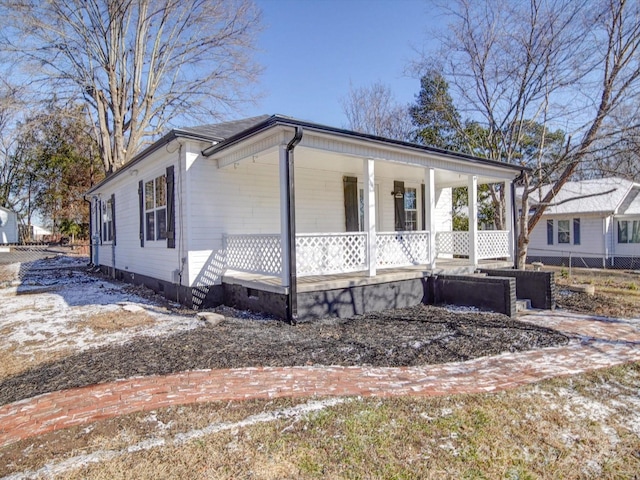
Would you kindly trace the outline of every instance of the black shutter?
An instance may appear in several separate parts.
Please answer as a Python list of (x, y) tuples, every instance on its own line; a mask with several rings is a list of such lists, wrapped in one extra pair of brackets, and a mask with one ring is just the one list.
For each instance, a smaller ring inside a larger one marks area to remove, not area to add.
[(404, 192), (405, 194), (404, 182), (400, 181), (394, 181), (394, 193), (395, 227), (395, 231), (402, 231), (406, 229), (406, 224), (404, 204)]
[(116, 245), (116, 219), (115, 210), (116, 212), (115, 203), (115, 196), (113, 193), (111, 196), (111, 209), (112, 231), (112, 239), (113, 245)]
[(547, 222), (547, 244), (549, 245), (553, 245), (554, 235), (554, 223), (553, 219), (548, 219)]
[(422, 230), (427, 230), (426, 225), (426, 211), (425, 184), (421, 184), (421, 218)]
[(359, 218), (358, 199), (357, 177), (343, 177), (344, 193), (345, 216), (346, 222), (346, 232), (355, 231), (359, 231), (358, 218)]
[(139, 186), (138, 190), (139, 198), (139, 232), (140, 246), (144, 248), (144, 192), (144, 188), (143, 181), (139, 181)]
[(580, 219), (581, 218), (574, 218), (573, 221), (574, 242), (574, 245), (580, 245), (581, 243)]
[(174, 166), (169, 166), (166, 170), (167, 196), (167, 248), (175, 248), (175, 209), (174, 180)]
[(103, 242), (103, 222), (104, 218), (103, 217), (102, 206), (102, 202), (100, 199), (98, 202), (98, 212), (99, 212), (98, 216), (99, 228), (100, 243), (102, 246)]

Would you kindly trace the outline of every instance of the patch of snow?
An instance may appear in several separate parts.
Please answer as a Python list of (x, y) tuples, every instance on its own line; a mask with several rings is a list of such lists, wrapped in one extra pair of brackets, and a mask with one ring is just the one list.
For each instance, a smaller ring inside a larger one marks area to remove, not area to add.
[[(76, 266), (79, 260), (60, 256), (41, 262), (47, 268), (37, 268), (38, 261), (23, 276), (22, 283), (16, 287), (0, 288), (0, 328), (3, 332), (0, 342), (1, 349), (14, 349), (17, 355), (29, 357), (42, 352), (70, 349), (76, 352), (108, 344), (123, 343), (137, 336), (164, 336), (180, 331), (201, 327), (202, 323), (193, 316), (178, 315), (141, 297), (127, 292), (124, 284), (119, 284), (75, 270), (65, 270), (65, 266)], [(101, 314), (109, 314), (125, 316), (144, 311), (155, 321), (150, 324), (129, 327), (114, 331), (96, 331), (90, 328), (87, 318)]]
[[(471, 306), (450, 305), (446, 305), (442, 307), (448, 311), (454, 313), (485, 313), (485, 312), (475, 307)], [(489, 312), (492, 313), (494, 312)]]
[(582, 471), (583, 474), (589, 477), (596, 478), (600, 477), (602, 472), (602, 465), (598, 462), (592, 459), (587, 459), (584, 464)]

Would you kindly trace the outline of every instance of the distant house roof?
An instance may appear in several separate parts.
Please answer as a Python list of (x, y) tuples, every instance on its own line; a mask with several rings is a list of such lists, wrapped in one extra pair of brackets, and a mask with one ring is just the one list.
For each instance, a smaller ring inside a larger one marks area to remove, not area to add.
[[(640, 191), (640, 185), (625, 179), (614, 177), (609, 178), (585, 180), (566, 183), (551, 202), (544, 214), (559, 215), (563, 214), (586, 213), (621, 214), (640, 213), (640, 199), (637, 195)], [(546, 185), (529, 195), (529, 199), (532, 206), (541, 201), (552, 186)]]
[(10, 213), (16, 213), (13, 210), (0, 206), (0, 210)]

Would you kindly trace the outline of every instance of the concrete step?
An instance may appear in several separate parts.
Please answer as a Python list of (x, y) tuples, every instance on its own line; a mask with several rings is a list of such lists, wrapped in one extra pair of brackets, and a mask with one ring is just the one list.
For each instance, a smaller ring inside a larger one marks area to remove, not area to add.
[(530, 299), (520, 299), (516, 300), (516, 312), (521, 312), (526, 310), (530, 310), (532, 308)]

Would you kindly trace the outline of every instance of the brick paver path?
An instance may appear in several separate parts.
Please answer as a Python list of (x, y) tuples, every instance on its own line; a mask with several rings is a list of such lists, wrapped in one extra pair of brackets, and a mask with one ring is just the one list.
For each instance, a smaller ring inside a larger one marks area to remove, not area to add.
[(363, 367), (313, 367), (255, 368), (195, 371), (162, 376), (139, 377), (108, 383), (44, 394), (0, 407), (0, 447), (28, 437), (68, 427), (144, 410), (151, 410), (173, 405), (222, 400), (239, 400), (259, 398), (360, 395), (365, 396), (428, 396), (498, 391), (556, 376), (569, 375), (632, 361), (640, 361), (640, 320), (605, 319), (558, 312), (541, 312), (523, 316), (522, 320), (554, 328), (570, 334), (573, 338), (568, 345), (518, 353), (510, 353), (463, 362), (415, 367), (391, 368)]

